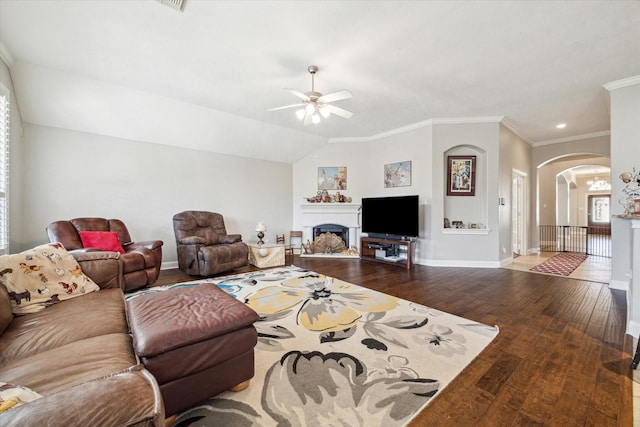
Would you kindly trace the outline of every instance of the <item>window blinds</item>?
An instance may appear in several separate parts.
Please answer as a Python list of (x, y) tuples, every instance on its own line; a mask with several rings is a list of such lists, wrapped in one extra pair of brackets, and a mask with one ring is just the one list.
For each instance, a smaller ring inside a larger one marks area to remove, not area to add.
[(0, 255), (8, 253), (9, 235), (9, 214), (8, 210), (9, 174), (9, 143), (10, 131), (9, 127), (10, 121), (10, 116), (9, 91), (0, 83)]

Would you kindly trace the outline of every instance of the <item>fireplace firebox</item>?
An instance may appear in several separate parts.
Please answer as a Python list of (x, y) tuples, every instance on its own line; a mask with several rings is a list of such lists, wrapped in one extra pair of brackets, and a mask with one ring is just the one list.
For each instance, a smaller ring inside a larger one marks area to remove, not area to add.
[(344, 242), (346, 247), (349, 248), (349, 228), (336, 224), (319, 224), (313, 228), (313, 239), (315, 239), (322, 234), (328, 233), (332, 233), (341, 238)]

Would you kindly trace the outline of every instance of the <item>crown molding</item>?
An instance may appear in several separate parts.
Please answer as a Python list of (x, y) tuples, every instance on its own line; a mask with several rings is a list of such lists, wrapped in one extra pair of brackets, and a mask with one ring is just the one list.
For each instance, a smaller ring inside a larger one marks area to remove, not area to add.
[(638, 84), (640, 84), (640, 75), (634, 76), (627, 78), (611, 82), (603, 85), (603, 87), (608, 91), (610, 91)]
[(418, 129), (438, 124), (462, 124), (485, 123), (504, 123), (504, 116), (487, 116), (485, 117), (449, 118), (438, 118), (430, 119), (394, 129), (367, 137), (355, 137), (331, 138), (327, 141), (330, 143), (360, 142), (371, 142), (412, 131)]
[(11, 54), (7, 49), (1, 41), (0, 43), (0, 59), (2, 59), (8, 67), (10, 67), (14, 64), (15, 60)]
[(610, 131), (609, 130), (587, 134), (580, 135), (562, 138), (551, 140), (537, 142), (532, 144), (534, 148), (537, 147), (555, 144), (568, 142), (581, 140), (599, 137), (606, 136), (610, 135)]
[(510, 122), (507, 118), (503, 118), (501, 122), (501, 124), (502, 124), (517, 136), (531, 146), (535, 145), (534, 144), (530, 139), (524, 136), (514, 124)]
[(359, 142), (371, 142), (386, 138), (392, 136), (402, 134), (414, 130), (432, 125), (433, 123), (432, 119), (420, 122), (394, 129), (367, 137), (355, 137), (335, 138), (331, 138), (327, 141), (330, 143)]
[(462, 124), (485, 123), (499, 123), (504, 120), (504, 116), (482, 116), (478, 117), (451, 118), (438, 118), (432, 119), (433, 124)]

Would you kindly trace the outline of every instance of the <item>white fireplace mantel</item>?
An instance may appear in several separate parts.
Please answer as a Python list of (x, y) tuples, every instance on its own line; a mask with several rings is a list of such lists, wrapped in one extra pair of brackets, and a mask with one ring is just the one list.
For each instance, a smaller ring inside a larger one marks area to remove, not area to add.
[(349, 246), (355, 246), (359, 249), (358, 229), (360, 228), (360, 217), (361, 205), (357, 204), (337, 203), (315, 203), (301, 205), (302, 215), (303, 239), (304, 242), (313, 240), (313, 227), (323, 224), (335, 224), (340, 225), (349, 229)]

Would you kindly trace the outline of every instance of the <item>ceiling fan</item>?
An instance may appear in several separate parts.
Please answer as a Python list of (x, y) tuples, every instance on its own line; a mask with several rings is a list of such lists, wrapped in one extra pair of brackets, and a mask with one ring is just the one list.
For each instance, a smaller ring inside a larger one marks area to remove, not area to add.
[(314, 65), (310, 65), (307, 70), (311, 75), (311, 91), (304, 93), (291, 89), (284, 89), (301, 99), (301, 103), (294, 104), (273, 108), (266, 111), (274, 111), (296, 107), (300, 107), (296, 112), (296, 116), (301, 120), (305, 126), (311, 124), (316, 124), (321, 121), (321, 117), (327, 118), (332, 114), (348, 119), (352, 117), (353, 113), (329, 103), (351, 98), (353, 94), (348, 90), (342, 90), (325, 95), (315, 91), (314, 82), (315, 75), (318, 71), (318, 67)]

